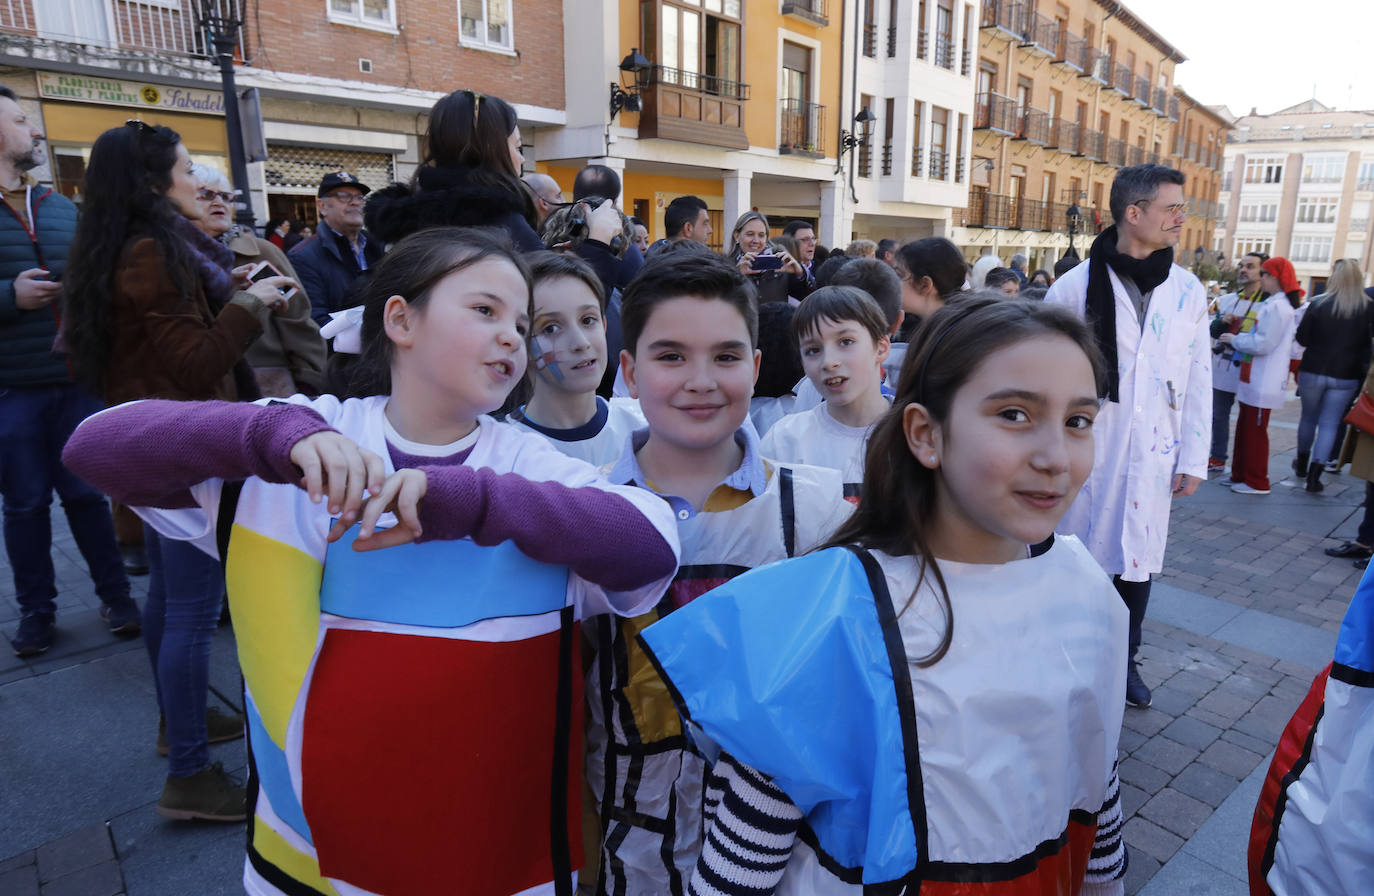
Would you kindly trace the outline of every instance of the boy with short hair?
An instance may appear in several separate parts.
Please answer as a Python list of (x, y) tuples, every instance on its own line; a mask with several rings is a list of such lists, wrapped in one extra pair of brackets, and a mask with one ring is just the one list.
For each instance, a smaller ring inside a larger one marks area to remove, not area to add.
[(649, 663), (635, 637), (641, 629), (721, 583), (756, 566), (803, 553), (823, 541), (848, 513), (838, 472), (814, 467), (776, 464), (761, 457), (756, 436), (745, 425), (760, 358), (757, 348), (757, 311), (751, 287), (735, 267), (721, 259), (692, 253), (669, 253), (651, 259), (625, 293), (622, 310), (625, 346), (620, 359), (627, 386), (640, 403), (649, 427), (634, 433), (607, 478), (617, 484), (635, 484), (658, 493), (674, 509), (683, 546), (680, 570), (657, 609), (635, 619), (595, 618), (585, 628), (596, 649), (588, 684), (589, 724), (588, 781), (600, 805), (602, 836), (596, 893), (682, 893), (700, 851), (703, 825), (706, 760), (688, 740), (666, 685)]

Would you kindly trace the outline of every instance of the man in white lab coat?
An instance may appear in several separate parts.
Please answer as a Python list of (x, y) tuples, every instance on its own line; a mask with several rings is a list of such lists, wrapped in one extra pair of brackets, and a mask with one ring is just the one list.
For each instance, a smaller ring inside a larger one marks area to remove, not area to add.
[(1130, 613), (1127, 703), (1148, 707), (1152, 695), (1137, 671), (1135, 657), (1148, 601), (1151, 575), (1162, 570), (1171, 498), (1190, 496), (1206, 476), (1211, 426), (1211, 359), (1206, 290), (1194, 275), (1173, 263), (1173, 253), (1187, 215), (1182, 172), (1162, 165), (1141, 165), (1120, 169), (1112, 185), (1109, 204), (1116, 223), (1096, 237), (1088, 259), (1053, 284), (1044, 301), (1067, 305), (1086, 318), (1105, 357), (1108, 377), (1102, 409), (1095, 422), (1095, 465), (1090, 477), (1059, 527), (1061, 532), (1077, 535), (1111, 576)]

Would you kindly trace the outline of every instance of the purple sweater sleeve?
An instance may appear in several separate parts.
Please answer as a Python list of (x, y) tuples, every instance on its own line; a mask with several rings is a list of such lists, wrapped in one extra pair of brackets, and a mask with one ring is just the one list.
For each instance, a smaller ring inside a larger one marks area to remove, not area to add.
[(421, 541), (469, 537), (479, 545), (490, 546), (509, 540), (536, 561), (567, 566), (584, 579), (613, 591), (631, 591), (671, 575), (678, 563), (673, 550), (649, 520), (629, 500), (596, 485), (576, 488), (550, 481), (534, 482), (516, 474), (498, 474), (489, 469), (447, 465), (421, 467), (428, 480), (427, 493), (420, 506)]
[(189, 488), (208, 479), (242, 480), (254, 476), (273, 483), (294, 483), (302, 475), (289, 458), (290, 449), (299, 440), (314, 433), (331, 429), (313, 408), (291, 404), (258, 405), (232, 402), (187, 402), (148, 400), (121, 405), (90, 417), (80, 425), (63, 450), (63, 462), (79, 476), (120, 503), (127, 505), (172, 508), (196, 506)]

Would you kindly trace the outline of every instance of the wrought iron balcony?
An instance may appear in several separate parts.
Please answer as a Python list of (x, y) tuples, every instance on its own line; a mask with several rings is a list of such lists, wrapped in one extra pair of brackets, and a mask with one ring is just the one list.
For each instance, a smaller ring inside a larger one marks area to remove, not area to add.
[(1150, 102), (1150, 98), (1151, 88), (1149, 80), (1143, 76), (1137, 76), (1135, 79), (1135, 86), (1133, 95), (1133, 99), (1143, 106), (1148, 107)]
[(923, 161), (923, 148), (919, 145), (913, 145), (912, 149), (911, 176), (916, 177), (922, 176), (924, 170)]
[(1089, 78), (1103, 85), (1108, 85), (1110, 78), (1110, 59), (1100, 50), (1085, 43), (1083, 51), (1079, 77)]
[(877, 36), (877, 27), (876, 23), (869, 22), (864, 24), (863, 31), (863, 55), (870, 58), (876, 58)]
[(1142, 147), (1136, 146), (1128, 146), (1126, 154), (1126, 165), (1133, 166), (1143, 164), (1145, 160), (1145, 151)]
[(929, 174), (932, 179), (943, 180), (947, 179), (948, 175), (948, 154), (944, 149), (931, 149), (930, 156), (930, 163)]
[(1050, 120), (1047, 112), (1031, 107), (1022, 110), (1018, 118), (1018, 129), (1014, 137), (1041, 146), (1047, 146), (1050, 141)]
[(1126, 155), (1127, 145), (1121, 140), (1114, 138), (1108, 138), (1107, 142), (1105, 163), (1118, 167), (1124, 167), (1126, 163)]
[(917, 39), (917, 58), (921, 60), (926, 60), (928, 55), (929, 47), (929, 33), (923, 29), (918, 32)]
[[(159, 0), (155, 2), (130, 2), (126, 0), (86, 0), (77, 4), (66, 0), (0, 0), (0, 31), (10, 39), (28, 40), (35, 46), (54, 43), (79, 45), (126, 55), (213, 58), (215, 49), (207, 41), (199, 24), (203, 3), (196, 0)], [(243, 0), (213, 0), (214, 12), (241, 19)], [(54, 17), (47, 13), (63, 7), (67, 14)], [(235, 45), (243, 47), (243, 35), (240, 29)]]
[(1024, 37), (1024, 28), (1025, 8), (1023, 3), (1012, 0), (986, 0), (981, 9), (980, 28), (992, 29), (1002, 33), (1002, 35), (1020, 40)]
[(1057, 150), (1075, 155), (1079, 155), (1079, 137), (1080, 129), (1077, 123), (1061, 119), (1057, 119), (1051, 122), (1049, 147)]
[(823, 153), (821, 142), (825, 124), (825, 106), (792, 99), (785, 99), (781, 101), (780, 121), (781, 127), (779, 151), (782, 154), (799, 154), (821, 157)]
[(1133, 74), (1131, 68), (1123, 63), (1115, 63), (1112, 69), (1112, 78), (1110, 86), (1123, 95), (1129, 97), (1131, 93)]
[(1179, 119), (1179, 101), (1177, 97), (1170, 97), (1168, 101), (1168, 119), (1177, 122)]
[(936, 66), (952, 71), (954, 67), (954, 60), (953, 45), (949, 35), (937, 34), (935, 38), (933, 62)]
[(1162, 87), (1155, 87), (1152, 91), (1151, 108), (1162, 117), (1166, 114), (1168, 94), (1167, 90)]
[(818, 25), (825, 26), (829, 24), (828, 17), (828, 5), (827, 0), (783, 0), (781, 7), (781, 13), (785, 16), (791, 16)]
[(892, 140), (889, 138), (884, 141), (881, 154), (881, 172), (883, 176), (889, 176), (892, 174), (893, 162), (893, 149)]
[(1098, 162), (1105, 161), (1106, 153), (1106, 137), (1101, 132), (1087, 128), (1081, 128), (1080, 139), (1080, 155)]
[(975, 103), (975, 112), (974, 129), (988, 129), (1010, 135), (1016, 134), (1018, 130), (1016, 103), (1012, 98), (993, 93), (984, 93), (977, 96)]
[(1021, 45), (1036, 53), (1053, 56), (1055, 52), (1059, 34), (1057, 22), (1038, 13), (1032, 12), (1029, 8), (1022, 14), (1022, 36)]
[(1084, 39), (1072, 32), (1064, 31), (1058, 34), (1052, 61), (1056, 64), (1062, 65), (1074, 71), (1083, 72), (1085, 63), (1084, 54), (1087, 48)]

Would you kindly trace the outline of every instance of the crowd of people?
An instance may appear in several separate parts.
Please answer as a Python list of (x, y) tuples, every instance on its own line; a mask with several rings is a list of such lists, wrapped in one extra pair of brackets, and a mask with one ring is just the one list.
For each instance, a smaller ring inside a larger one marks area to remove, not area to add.
[[(1151, 702), (1135, 661), (1152, 575), (1161, 571), (1171, 498), (1190, 495), (1219, 459), (1213, 428), (1224, 363), (1239, 367), (1236, 488), (1259, 494), (1274, 375), (1301, 341), (1307, 486), (1317, 485), (1362, 356), (1348, 321), (1374, 319), (1346, 287), (1361, 275), (1347, 269), (1296, 326), (1291, 264), (1267, 258), (1213, 314), (1201, 283), (1172, 260), (1185, 210), (1180, 172), (1157, 164), (1121, 169), (1110, 191), (1114, 225), (1097, 236), (1086, 262), (1027, 273), (1025, 255), (968, 261), (948, 239), (855, 241), (841, 251), (818, 246), (813, 224), (743, 213), (716, 254), (707, 203), (686, 195), (665, 205), (662, 241), (622, 210), (616, 171), (589, 164), (565, 192), (548, 174), (524, 175), (517, 115), (499, 98), (460, 89), (435, 104), (416, 176), (375, 191), (344, 170), (321, 179), (317, 231), (288, 248), (289, 224), (260, 238), (231, 224), (235, 195), (222, 174), (193, 164), (175, 131), (135, 120), (102, 134), (91, 150), (82, 209), (26, 178), (42, 137), (0, 86), (0, 185), (23, 230), (6, 226), (0, 333), (9, 348), (1, 394), (5, 531), (22, 612), (14, 651), (36, 656), (57, 637), (47, 506), (58, 491), (115, 635), (144, 634), (163, 720), (155, 743), (170, 761), (157, 812), (168, 818), (250, 823), (244, 879), (248, 893), (727, 894), (882, 892), (974, 881), (989, 892), (1123, 893), (1126, 864), (1116, 750), (1125, 711)], [(246, 691), (243, 716), (206, 712), (209, 645), (227, 593)], [(104, 494), (138, 514), (151, 578), (144, 607), (133, 602)], [(209, 744), (248, 734), (251, 777), (245, 786), (210, 758)]]

